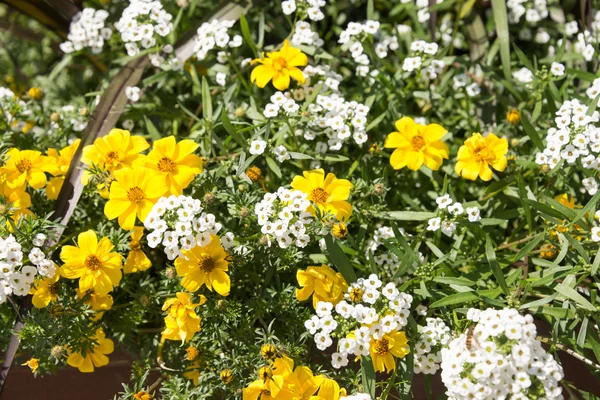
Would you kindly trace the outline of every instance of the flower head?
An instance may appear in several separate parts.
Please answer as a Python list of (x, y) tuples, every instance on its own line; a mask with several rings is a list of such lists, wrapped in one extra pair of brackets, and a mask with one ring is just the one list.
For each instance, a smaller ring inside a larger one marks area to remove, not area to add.
[(26, 150), (21, 150), (13, 148), (7, 152), (8, 159), (5, 165), (0, 168), (0, 174), (6, 174), (6, 184), (11, 188), (16, 188), (22, 186), (27, 182), (33, 189), (42, 189), (46, 184), (46, 176), (44, 172), (47, 170), (46, 156), (42, 156), (40, 151)]
[(222, 247), (218, 236), (212, 234), (210, 243), (205, 246), (196, 246), (189, 250), (183, 250), (182, 255), (175, 260), (175, 265), (178, 276), (183, 277), (181, 283), (184, 288), (191, 292), (195, 292), (205, 284), (210, 291), (214, 290), (222, 296), (227, 296), (230, 291), (230, 279), (227, 273), (229, 266), (228, 255)]
[[(353, 187), (352, 183), (345, 179), (337, 179), (333, 173), (328, 173), (326, 177), (323, 169), (308, 171), (304, 171), (302, 176), (295, 176), (291, 184), (292, 188), (308, 194), (308, 200), (316, 204), (319, 210), (325, 214), (332, 214), (339, 220), (343, 221), (348, 219), (352, 212), (352, 206), (346, 201), (350, 195), (350, 191)], [(306, 210), (316, 216), (316, 211), (313, 204)]]
[(35, 373), (39, 366), (39, 359), (35, 358), (31, 358), (31, 359), (24, 363), (23, 366), (27, 366), (30, 368), (32, 373)]
[(58, 151), (50, 147), (47, 152), (48, 156), (47, 158), (48, 164), (47, 171), (54, 176), (48, 183), (46, 187), (46, 194), (49, 200), (53, 200), (57, 199), (65, 179), (65, 177), (68, 171), (73, 157), (80, 143), (80, 139), (76, 139), (72, 144)]
[(139, 165), (153, 170), (155, 174), (163, 178), (167, 184), (167, 189), (163, 196), (182, 194), (184, 189), (190, 184), (196, 175), (202, 173), (203, 163), (202, 159), (193, 153), (198, 148), (198, 144), (191, 140), (182, 140), (177, 143), (174, 136), (170, 136), (155, 141), (151, 150), (148, 155), (142, 156), (135, 162), (136, 166)]
[(94, 337), (90, 338), (93, 340), (84, 352), (76, 352), (69, 348), (69, 355), (67, 360), (67, 364), (73, 367), (78, 368), (80, 372), (89, 373), (94, 372), (94, 368), (105, 366), (109, 363), (109, 358), (105, 355), (110, 354), (114, 351), (114, 343), (111, 339), (107, 339), (102, 328), (99, 328)]
[(424, 163), (427, 168), (434, 170), (438, 170), (442, 165), (444, 159), (449, 159), (449, 150), (447, 145), (441, 140), (448, 131), (438, 124), (430, 124), (426, 125), (418, 124), (410, 117), (404, 117), (394, 123), (398, 131), (390, 133), (385, 140), (385, 148), (396, 148), (391, 156), (390, 161), (391, 166), (395, 169), (400, 169), (406, 167), (414, 171), (419, 170)]
[(302, 72), (298, 67), (302, 67), (308, 65), (308, 57), (300, 50), (291, 46), (289, 41), (285, 40), (281, 50), (268, 53), (265, 59), (264, 52), (262, 58), (253, 60), (251, 64), (262, 64), (254, 68), (251, 74), (251, 81), (256, 83), (258, 87), (264, 88), (269, 81), (273, 80), (273, 86), (279, 90), (284, 90), (288, 88), (290, 84), (290, 77), (296, 80), (301, 84), (304, 84), (305, 78)]
[(56, 301), (58, 294), (58, 290), (60, 285), (58, 281), (60, 277), (60, 273), (57, 271), (53, 277), (49, 278), (44, 278), (37, 282), (32, 288), (30, 292), (32, 295), (32, 304), (37, 308), (43, 308), (47, 307), (50, 303)]
[(488, 181), (492, 179), (492, 168), (498, 171), (504, 171), (507, 165), (507, 159), (505, 155), (508, 150), (508, 141), (503, 138), (498, 138), (495, 134), (491, 133), (484, 138), (480, 133), (474, 133), (459, 149), (457, 156), (457, 162), (455, 168), (455, 172), (467, 179), (476, 180), (479, 176), (483, 181)]
[(387, 371), (388, 373), (396, 369), (395, 358), (402, 358), (409, 354), (410, 348), (408, 345), (408, 340), (404, 332), (393, 332), (385, 334), (379, 339), (372, 338), (370, 345), (370, 353), (373, 360), (375, 371), (380, 372)]
[(89, 317), (93, 322), (101, 319), (104, 314), (104, 312), (109, 310), (112, 308), (114, 301), (110, 294), (102, 295), (92, 291), (82, 291), (77, 288), (76, 291), (78, 300), (85, 298), (84, 303), (89, 306), (91, 310), (97, 312)]
[(301, 289), (296, 289), (296, 296), (299, 301), (304, 301), (308, 299), (312, 293), (313, 296), (313, 306), (316, 310), (317, 304), (321, 301), (331, 303), (335, 305), (344, 299), (344, 295), (348, 289), (348, 285), (340, 273), (336, 273), (332, 268), (325, 264), (319, 266), (309, 266), (305, 271), (301, 270), (297, 270), (296, 277)]
[(130, 247), (130, 251), (125, 262), (123, 269), (126, 274), (147, 270), (152, 264), (151, 262), (142, 249), (140, 241), (143, 236), (144, 227), (136, 226), (132, 231), (131, 238), (129, 243)]
[(170, 340), (180, 340), (184, 342), (191, 340), (195, 333), (199, 331), (201, 319), (195, 312), (195, 308), (205, 303), (207, 299), (201, 295), (198, 303), (191, 303), (192, 294), (183, 292), (178, 292), (175, 298), (171, 298), (166, 301), (162, 307), (163, 311), (167, 311), (167, 315), (164, 320), (165, 322), (165, 328), (162, 333), (163, 338)]
[(105, 295), (112, 291), (113, 287), (119, 284), (122, 276), (121, 272), (122, 264), (121, 255), (115, 252), (111, 252), (113, 246), (109, 239), (105, 237), (99, 241), (94, 231), (89, 230), (78, 235), (78, 246), (64, 246), (61, 251), (60, 257), (64, 264), (60, 270), (63, 277), (70, 279), (79, 279), (79, 290), (82, 292), (92, 289), (97, 293), (101, 295)]
[(121, 169), (114, 172), (115, 179), (111, 184), (109, 195), (109, 199), (104, 208), (104, 212), (109, 220), (117, 218), (120, 226), (126, 230), (133, 230), (136, 217), (143, 223), (154, 205), (167, 189), (166, 183), (162, 180), (156, 180), (153, 171), (146, 168), (139, 167), (134, 169), (128, 168)]

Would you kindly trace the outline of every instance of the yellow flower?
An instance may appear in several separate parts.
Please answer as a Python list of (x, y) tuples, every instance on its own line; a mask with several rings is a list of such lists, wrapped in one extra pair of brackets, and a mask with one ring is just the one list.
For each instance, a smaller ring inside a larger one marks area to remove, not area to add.
[(73, 367), (78, 368), (80, 372), (89, 373), (94, 371), (94, 367), (98, 368), (107, 365), (109, 362), (109, 358), (105, 355), (110, 354), (114, 351), (114, 343), (111, 339), (107, 339), (102, 328), (99, 328), (94, 337), (90, 347), (88, 347), (85, 353), (75, 352), (69, 349), (69, 355), (67, 360), (67, 364)]
[(447, 145), (441, 139), (446, 135), (447, 130), (438, 124), (432, 124), (424, 125), (415, 123), (413, 119), (409, 117), (404, 117), (395, 122), (395, 126), (398, 131), (390, 133), (386, 138), (384, 148), (395, 148), (390, 158), (390, 164), (395, 169), (400, 169), (406, 167), (414, 171), (420, 169), (424, 163), (427, 168), (434, 170), (438, 170), (443, 164), (443, 159), (449, 159), (449, 150)]
[(80, 143), (80, 139), (76, 139), (72, 144), (58, 151), (52, 148), (49, 148), (47, 154), (48, 167), (47, 172), (54, 176), (48, 183), (46, 187), (46, 194), (49, 200), (53, 200), (57, 199), (63, 184), (71, 162), (74, 155)]
[(129, 244), (130, 246), (130, 250), (123, 268), (125, 274), (133, 273), (147, 270), (152, 265), (150, 260), (142, 250), (140, 241), (143, 236), (143, 232), (144, 228), (140, 226), (136, 226), (133, 230)]
[(344, 294), (347, 290), (348, 286), (341, 274), (336, 272), (325, 263), (320, 266), (310, 266), (304, 271), (299, 269), (296, 273), (297, 280), (302, 289), (296, 289), (296, 296), (299, 301), (305, 301), (313, 294), (313, 306), (316, 310), (317, 302), (322, 301), (329, 302), (335, 305), (344, 299)]
[(483, 139), (481, 133), (475, 133), (458, 149), (457, 162), (455, 168), (456, 173), (467, 179), (476, 180), (478, 176), (485, 181), (491, 180), (493, 175), (490, 167), (498, 171), (504, 171), (507, 165), (507, 159), (505, 155), (508, 150), (508, 141), (503, 138), (498, 138), (495, 134), (491, 133)]
[(191, 340), (195, 333), (199, 331), (201, 319), (196, 313), (194, 309), (206, 302), (206, 298), (200, 295), (199, 303), (192, 304), (191, 300), (192, 294), (178, 291), (175, 298), (168, 299), (163, 305), (162, 310), (169, 312), (165, 318), (165, 328), (162, 334), (163, 338), (170, 340), (180, 340), (184, 342)]
[(272, 360), (276, 358), (277, 352), (275, 346), (271, 344), (265, 344), (261, 346), (261, 356), (267, 360)]
[[(345, 179), (337, 179), (333, 173), (329, 173), (325, 176), (323, 169), (308, 171), (304, 171), (302, 176), (295, 176), (291, 184), (292, 188), (308, 194), (308, 200), (315, 203), (322, 214), (333, 214), (339, 220), (343, 221), (348, 219), (352, 212), (352, 206), (346, 201), (350, 195), (350, 191), (353, 187), (352, 183)], [(316, 211), (312, 205), (306, 210), (316, 216)]]
[(40, 100), (43, 96), (43, 92), (41, 88), (37, 87), (33, 87), (29, 89), (28, 94), (29, 97), (34, 100)]
[(180, 195), (183, 191), (192, 181), (196, 174), (201, 174), (203, 164), (202, 159), (193, 153), (198, 147), (198, 144), (191, 140), (183, 140), (176, 144), (175, 136), (170, 136), (165, 138), (158, 140), (153, 143), (153, 148), (147, 156), (142, 156), (135, 162), (135, 166), (143, 166), (154, 171), (154, 175), (163, 177), (166, 183), (168, 188), (163, 195)]
[(58, 294), (58, 290), (60, 285), (58, 281), (60, 277), (58, 270), (52, 278), (44, 278), (38, 281), (32, 288), (30, 292), (33, 295), (32, 300), (32, 304), (37, 308), (43, 308), (47, 307), (50, 303), (56, 301)]
[(189, 346), (186, 350), (186, 358), (188, 361), (192, 361), (196, 359), (198, 357), (199, 353), (198, 349), (197, 348), (193, 346)]
[(200, 361), (196, 361), (190, 365), (185, 371), (183, 375), (185, 378), (191, 380), (195, 387), (196, 385), (197, 387), (200, 374)]
[(136, 217), (143, 223), (153, 206), (161, 196), (166, 191), (167, 187), (164, 181), (153, 179), (154, 172), (148, 169), (139, 167), (134, 169), (126, 168), (114, 171), (115, 180), (111, 183), (109, 196), (109, 200), (105, 205), (104, 212), (109, 220), (117, 218), (120, 226), (125, 230), (133, 230)]
[(319, 389), (318, 395), (310, 398), (310, 400), (336, 400), (340, 399), (341, 395), (345, 395), (345, 389), (340, 389), (339, 385), (334, 379), (324, 378)]
[[(90, 165), (94, 165), (103, 170), (111, 173), (119, 169), (132, 166), (134, 161), (139, 157), (139, 153), (147, 149), (149, 145), (146, 140), (141, 136), (131, 136), (129, 131), (118, 129), (112, 129), (107, 136), (96, 139), (93, 145), (88, 145), (83, 149), (81, 161), (86, 164)], [(89, 177), (89, 173), (85, 173), (82, 178), (84, 184), (87, 184)]]
[(98, 294), (105, 295), (112, 291), (113, 287), (118, 285), (122, 276), (121, 270), (122, 266), (121, 254), (115, 252), (111, 252), (113, 246), (109, 239), (105, 237), (99, 241), (94, 231), (89, 230), (78, 235), (78, 246), (63, 246), (60, 254), (60, 258), (64, 263), (60, 270), (63, 277), (70, 279), (75, 279), (79, 278), (79, 290), (82, 292), (92, 289)]
[(347, 237), (348, 231), (347, 225), (343, 222), (340, 222), (335, 224), (332, 228), (332, 234), (337, 238), (343, 239)]
[(324, 379), (324, 376), (314, 376), (310, 368), (306, 366), (297, 366), (294, 370), (294, 372), (287, 377), (285, 384), (294, 394), (298, 399), (312, 399), (314, 394), (316, 393)]
[(109, 310), (112, 308), (114, 301), (110, 294), (102, 295), (96, 293), (91, 291), (87, 292), (83, 292), (76, 288), (77, 298), (80, 299), (84, 298), (87, 295), (85, 302), (90, 308), (92, 311), (96, 311), (96, 313), (89, 317), (92, 321), (96, 321), (103, 317), (104, 312)]
[(554, 200), (572, 210), (576, 208), (582, 208), (582, 206), (578, 204), (576, 204), (576, 198), (572, 196), (567, 195), (569, 194), (563, 193), (565, 194), (558, 195), (554, 197)]
[(262, 400), (273, 400), (278, 399), (292, 400), (297, 398), (293, 392), (285, 386), (285, 381), (293, 371), (294, 362), (289, 358), (284, 356), (275, 360), (272, 369), (268, 367), (262, 367), (259, 371), (259, 379), (249, 384), (243, 391), (243, 400), (255, 400), (259, 398)]
[(253, 182), (257, 182), (261, 177), (262, 173), (259, 167), (255, 166), (251, 166), (245, 172), (247, 177)]
[(402, 358), (409, 354), (410, 349), (408, 345), (408, 340), (404, 332), (394, 332), (385, 334), (381, 339), (371, 339), (370, 348), (370, 354), (372, 358), (374, 367), (376, 372), (380, 372), (387, 371), (388, 373), (396, 369), (395, 358)]
[(18, 221), (21, 215), (32, 215), (33, 213), (28, 209), (31, 205), (31, 197), (26, 191), (26, 184), (13, 188), (9, 187), (6, 181), (6, 175), (0, 173), (0, 196), (4, 197), (8, 209), (0, 210), (0, 219), (8, 217), (12, 218), (14, 221)]
[(134, 397), (134, 400), (152, 400), (152, 396), (147, 392), (145, 391), (141, 391), (136, 393), (135, 393), (133, 397)]
[(35, 358), (31, 358), (31, 359), (24, 363), (23, 366), (27, 366), (30, 368), (32, 373), (35, 373), (39, 366), (39, 359)]
[(5, 165), (0, 168), (0, 174), (6, 174), (6, 184), (11, 188), (16, 188), (22, 186), (26, 181), (33, 189), (42, 189), (46, 184), (46, 177), (45, 172), (47, 168), (47, 157), (41, 155), (40, 151), (26, 150), (21, 151), (15, 148), (11, 148), (7, 153), (8, 159)]
[(254, 68), (251, 74), (251, 81), (256, 83), (259, 88), (263, 88), (267, 85), (269, 81), (273, 80), (273, 86), (277, 89), (282, 91), (288, 88), (290, 84), (290, 77), (296, 80), (301, 84), (304, 84), (305, 78), (302, 72), (298, 67), (302, 67), (308, 64), (308, 57), (298, 49), (291, 46), (288, 40), (285, 40), (281, 50), (268, 53), (266, 59), (263, 52), (262, 58), (253, 60), (252, 64), (258, 63), (263, 64)]
[(201, 246), (197, 245), (190, 250), (183, 250), (181, 255), (174, 261), (178, 276), (183, 277), (181, 283), (184, 288), (191, 292), (195, 292), (205, 284), (210, 291), (214, 290), (222, 296), (227, 296), (230, 291), (230, 279), (226, 272), (229, 266), (228, 255), (221, 246), (219, 238), (215, 235), (211, 235), (211, 242), (205, 246)]
[(512, 109), (508, 111), (506, 117), (507, 121), (512, 124), (515, 125), (519, 124), (520, 120), (520, 114), (519, 110), (515, 109)]
[(227, 369), (220, 371), (220, 378), (223, 383), (223, 384), (227, 385), (232, 382), (233, 376), (232, 371), (228, 369)]

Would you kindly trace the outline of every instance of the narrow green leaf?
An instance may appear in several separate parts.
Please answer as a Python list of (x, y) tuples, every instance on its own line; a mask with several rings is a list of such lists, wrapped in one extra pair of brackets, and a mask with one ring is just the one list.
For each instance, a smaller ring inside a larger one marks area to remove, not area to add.
[(504, 293), (508, 294), (509, 291), (505, 279), (503, 272), (496, 258), (495, 250), (494, 249), (494, 245), (490, 237), (486, 233), (486, 245), (485, 243), (486, 251), (486, 256), (491, 269), (499, 285)]
[(542, 232), (533, 238), (522, 248), (518, 252), (513, 259), (513, 261), (517, 261), (522, 259), (532, 251), (545, 237), (546, 233)]
[(255, 57), (258, 57), (258, 53), (255, 45), (252, 39), (248, 22), (244, 15), (240, 15), (240, 24), (242, 32), (242, 35), (244, 39), (251, 49)]
[(479, 300), (479, 298), (477, 294), (473, 292), (462, 292), (464, 293), (459, 293), (447, 296), (431, 304), (430, 308), (437, 308), (445, 306), (457, 304), (461, 304), (474, 301)]
[(357, 279), (355, 272), (350, 262), (345, 254), (340, 247), (336, 242), (331, 235), (325, 236), (325, 241), (328, 254), (332, 262), (337, 268), (344, 278), (348, 284), (355, 282)]
[(228, 116), (225, 108), (223, 108), (221, 116), (221, 121), (224, 128), (227, 132), (240, 146), (245, 147), (247, 143), (246, 142), (241, 134), (237, 132), (235, 128), (231, 123)]
[(395, 220), (406, 221), (422, 221), (427, 220), (436, 216), (436, 214), (432, 212), (408, 211), (390, 211), (386, 212), (382, 212), (377, 214), (379, 218)]
[(587, 332), (589, 321), (590, 320), (586, 317), (582, 321), (579, 333), (577, 337), (577, 345), (582, 348), (584, 347), (586, 342)]
[(203, 115), (204, 119), (208, 121), (212, 121), (212, 99), (211, 99), (209, 86), (205, 76), (202, 76), (202, 103)]
[(266, 156), (268, 157), (265, 157), (266, 161), (267, 164), (272, 171), (280, 178), (282, 177), (282, 174), (280, 169), (276, 162), (270, 157)]
[(520, 110), (521, 118), (521, 123), (526, 133), (532, 141), (532, 142), (541, 152), (545, 148), (541, 139), (537, 131), (533, 126), (528, 119), (524, 114), (522, 109)]
[(492, 0), (491, 2), (495, 27), (500, 45), (500, 52), (504, 75), (509, 80), (511, 76), (510, 53), (509, 31), (507, 13), (506, 4), (506, 0)]
[(587, 214), (592, 208), (596, 206), (596, 205), (600, 199), (600, 191), (598, 191), (578, 213), (575, 217), (571, 222), (570, 225), (571, 227), (579, 220)]
[(586, 299), (576, 291), (576, 290), (561, 283), (558, 283), (554, 288), (555, 291), (568, 298), (574, 301), (582, 307), (590, 311), (596, 311), (596, 307), (595, 307)]
[(152, 122), (150, 119), (145, 116), (144, 115), (144, 120), (146, 124), (146, 128), (148, 132), (148, 133), (153, 140), (157, 140), (161, 138), (162, 136), (156, 127)]
[(537, 69), (531, 64), (531, 63), (527, 57), (515, 43), (513, 43), (513, 49), (521, 62), (526, 68), (533, 72)]
[(363, 388), (364, 392), (370, 394), (371, 398), (375, 398), (376, 381), (376, 377), (374, 367), (370, 356), (360, 356), (361, 366), (361, 372)]

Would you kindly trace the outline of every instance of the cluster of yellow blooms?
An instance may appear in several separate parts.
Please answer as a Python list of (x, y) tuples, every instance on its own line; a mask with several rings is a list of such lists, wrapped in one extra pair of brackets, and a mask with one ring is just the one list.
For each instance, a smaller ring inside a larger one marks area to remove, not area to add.
[(171, 298), (166, 301), (162, 307), (163, 311), (167, 311), (167, 315), (164, 320), (165, 322), (165, 329), (162, 333), (163, 338), (171, 340), (181, 340), (183, 343), (189, 341), (200, 328), (201, 318), (195, 313), (195, 308), (202, 305), (206, 302), (206, 297), (201, 295), (197, 304), (191, 301), (192, 295), (184, 292), (178, 292), (175, 298)]
[[(423, 125), (416, 123), (411, 117), (404, 117), (396, 122), (395, 126), (398, 131), (390, 133), (385, 140), (385, 147), (395, 149), (390, 158), (390, 163), (394, 169), (400, 169), (406, 167), (414, 171), (420, 169), (423, 165), (433, 170), (437, 170), (443, 165), (443, 160), (449, 158), (449, 148), (442, 140), (448, 131), (438, 124)], [(508, 141), (491, 133), (484, 138), (480, 133), (474, 133), (458, 150), (455, 172), (466, 179), (475, 180), (479, 177), (483, 180), (488, 181), (492, 179), (492, 168), (501, 172), (506, 168), (507, 164), (506, 154), (508, 150)]]
[(348, 284), (339, 272), (335, 272), (332, 268), (325, 264), (319, 266), (310, 266), (305, 270), (298, 270), (296, 276), (298, 283), (302, 288), (296, 290), (296, 298), (300, 301), (306, 301), (312, 294), (313, 306), (315, 310), (319, 301), (329, 302), (335, 305), (344, 299), (344, 295), (348, 289)]
[(281, 356), (273, 361), (270, 365), (261, 367), (258, 372), (258, 379), (250, 383), (247, 387), (243, 389), (243, 400), (296, 400), (300, 399), (315, 400), (337, 400), (346, 394), (345, 390), (340, 388), (337, 382), (322, 375), (315, 376), (309, 367), (303, 366), (294, 366), (293, 360), (286, 356)]

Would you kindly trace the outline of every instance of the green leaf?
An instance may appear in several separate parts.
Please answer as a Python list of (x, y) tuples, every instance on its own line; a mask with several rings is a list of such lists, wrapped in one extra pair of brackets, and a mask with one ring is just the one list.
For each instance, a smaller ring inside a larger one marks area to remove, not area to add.
[(533, 72), (537, 69), (534, 67), (526, 56), (514, 42), (513, 44), (513, 49), (521, 62), (526, 68)]
[(496, 258), (495, 250), (494, 249), (494, 245), (490, 237), (486, 233), (486, 256), (491, 269), (499, 285), (504, 293), (508, 295), (509, 290), (508, 289), (503, 272)]
[(202, 103), (203, 115), (204, 119), (208, 121), (212, 121), (212, 99), (211, 99), (209, 86), (205, 76), (202, 76)]
[(445, 306), (457, 304), (461, 304), (474, 301), (479, 300), (479, 296), (473, 292), (462, 292), (464, 293), (459, 293), (447, 296), (431, 304), (429, 308), (437, 308)]
[(242, 33), (242, 37), (243, 35), (244, 39), (251, 49), (256, 59), (258, 57), (258, 53), (255, 45), (252, 39), (249, 27), (247, 20), (244, 15), (240, 15), (240, 22)]
[(468, 287), (476, 285), (476, 282), (473, 281), (469, 279), (462, 277), (434, 277), (432, 281), (436, 282), (449, 285), (466, 286)]
[(559, 282), (554, 288), (555, 291), (568, 298), (574, 301), (579, 305), (584, 308), (590, 311), (596, 311), (596, 307), (593, 305), (586, 299), (581, 295), (574, 289)]
[(592, 208), (596, 206), (596, 205), (600, 199), (600, 191), (598, 191), (583, 208), (582, 208), (571, 222), (570, 225), (571, 227), (579, 220), (587, 214)]
[(266, 156), (268, 157), (265, 157), (266, 161), (267, 164), (272, 171), (280, 178), (282, 177), (282, 174), (280, 169), (276, 162), (270, 157)]
[(247, 143), (246, 142), (241, 134), (237, 132), (235, 128), (231, 123), (229, 119), (225, 108), (223, 108), (221, 116), (221, 121), (224, 128), (227, 132), (240, 146), (245, 147)]
[(579, 333), (577, 337), (577, 345), (582, 348), (585, 346), (586, 340), (587, 332), (589, 321), (587, 317), (583, 319)]
[(531, 252), (545, 237), (546, 234), (547, 233), (543, 232), (537, 235), (531, 240), (522, 248), (518, 252), (513, 259), (513, 261), (517, 261), (520, 260)]
[(534, 145), (542, 152), (545, 148), (541, 139), (537, 131), (533, 126), (528, 119), (524, 114), (522, 109), (520, 110), (521, 118), (521, 123), (526, 133), (529, 137)]
[(506, 4), (506, 0), (492, 0), (491, 2), (495, 27), (500, 45), (500, 52), (504, 75), (507, 79), (511, 79), (510, 51), (509, 32), (507, 13)]
[(406, 221), (422, 221), (427, 220), (436, 216), (436, 214), (432, 212), (408, 211), (388, 211), (386, 212), (376, 213), (379, 218), (395, 220)]
[(156, 127), (149, 118), (147, 118), (144, 114), (144, 119), (148, 133), (153, 140), (157, 140), (161, 138), (162, 136)]
[(331, 235), (325, 236), (325, 241), (328, 254), (332, 262), (337, 268), (344, 278), (348, 284), (350, 284), (356, 281), (357, 277), (353, 268), (350, 262), (345, 254), (337, 243)]

